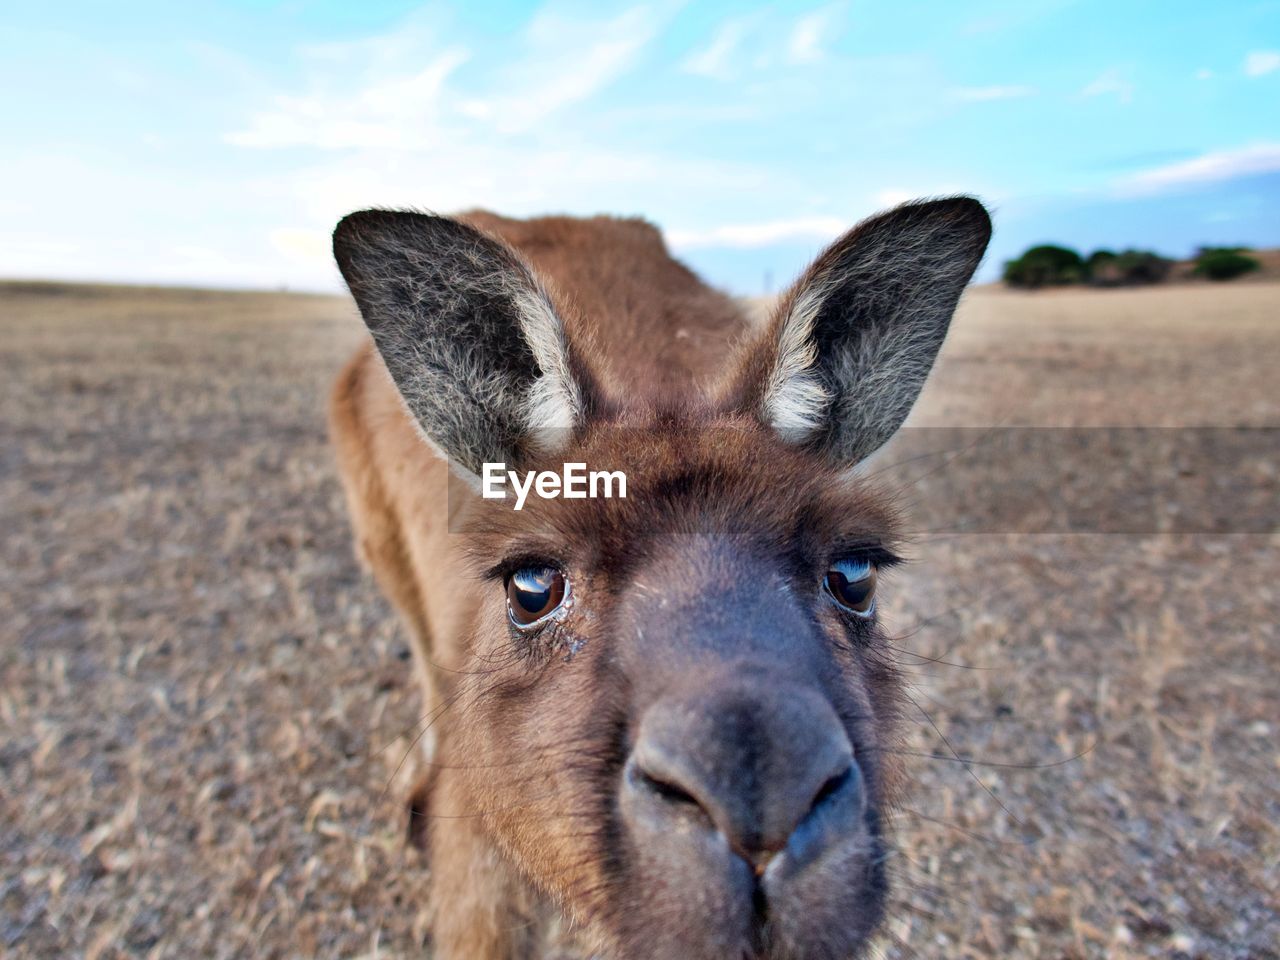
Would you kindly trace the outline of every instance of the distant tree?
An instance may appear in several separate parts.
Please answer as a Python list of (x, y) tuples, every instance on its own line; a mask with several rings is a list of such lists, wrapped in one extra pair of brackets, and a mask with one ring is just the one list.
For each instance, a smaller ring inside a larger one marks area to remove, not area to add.
[(1151, 251), (1129, 249), (1118, 253), (1103, 249), (1090, 254), (1086, 262), (1090, 283), (1096, 286), (1142, 285), (1162, 282), (1167, 278), (1173, 267), (1173, 261)]
[(1261, 264), (1258, 260), (1245, 254), (1246, 247), (1232, 247), (1212, 248), (1206, 247), (1200, 249), (1192, 272), (1197, 275), (1206, 277), (1214, 281), (1223, 281), (1230, 280), (1260, 268)]
[(1054, 245), (1039, 245), (1030, 248), (1019, 257), (1006, 262), (1003, 274), (1004, 281), (1011, 286), (1032, 289), (1048, 286), (1076, 283), (1087, 277), (1087, 266), (1079, 254), (1071, 249)]
[(1116, 256), (1113, 262), (1122, 278), (1122, 284), (1151, 284), (1163, 282), (1168, 276), (1173, 266), (1173, 261), (1151, 251), (1130, 249), (1122, 252)]
[(1106, 249), (1099, 249), (1090, 254), (1086, 261), (1086, 266), (1089, 282), (1095, 285), (1107, 286), (1116, 285), (1122, 282), (1122, 276), (1116, 265), (1117, 256), (1113, 251)]
[[(1094, 251), (1085, 259), (1073, 249), (1053, 244), (1032, 246), (1019, 257), (1004, 263), (1003, 279), (1009, 286), (1028, 289), (1082, 283), (1098, 286), (1116, 286), (1158, 284), (1169, 278), (1174, 266), (1174, 261), (1150, 250), (1126, 249), (1119, 252), (1103, 248)], [(1247, 255), (1248, 247), (1200, 247), (1192, 273), (1214, 280), (1228, 280), (1260, 268), (1260, 261)]]

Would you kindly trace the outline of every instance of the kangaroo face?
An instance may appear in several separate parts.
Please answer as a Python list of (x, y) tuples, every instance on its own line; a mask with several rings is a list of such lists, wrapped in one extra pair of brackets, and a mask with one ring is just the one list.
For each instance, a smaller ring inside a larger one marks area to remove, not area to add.
[[(687, 431), (603, 430), (572, 454), (628, 473), (628, 498), (582, 502), (531, 499), (518, 514), (507, 504), (485, 504), (464, 522), (477, 577), (486, 584), (470, 670), (477, 673), (461, 728), (445, 748), (444, 765), (468, 768), (469, 788), (504, 850), (559, 902), (603, 928), (605, 942), (618, 956), (850, 956), (879, 920), (886, 885), (884, 820), (898, 777), (892, 754), (898, 687), (877, 619), (877, 583), (895, 563), (893, 513), (877, 495), (761, 428), (732, 420)], [(780, 498), (764, 463), (785, 466), (804, 479)]]

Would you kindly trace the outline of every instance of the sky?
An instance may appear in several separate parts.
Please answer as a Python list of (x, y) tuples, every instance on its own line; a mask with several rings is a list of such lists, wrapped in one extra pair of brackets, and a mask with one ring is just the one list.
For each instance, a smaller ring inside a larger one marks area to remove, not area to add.
[(1088, 250), (1137, 246), (1184, 257), (1200, 244), (1280, 245), (1280, 0), (1200, 2), (1142, 0), (780, 3), (756, 7), (717, 0), (606, 4), (545, 0), (480, 3), (348, 2), (7, 3), (0, 38), (0, 276), (340, 290), (327, 236), (343, 213), (373, 205), (448, 211), (484, 207), (516, 217), (546, 213), (643, 215), (663, 228), (674, 253), (720, 287), (748, 295), (782, 288), (823, 245), (865, 216), (909, 198), (964, 193), (981, 197), (993, 211), (997, 231), (979, 278), (998, 277), (1000, 263), (1034, 242), (1056, 241)]

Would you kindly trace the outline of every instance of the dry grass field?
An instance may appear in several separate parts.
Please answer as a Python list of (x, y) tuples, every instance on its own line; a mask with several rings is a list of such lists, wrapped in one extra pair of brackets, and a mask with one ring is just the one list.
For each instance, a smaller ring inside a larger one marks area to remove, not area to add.
[[(323, 423), (324, 391), (361, 332), (351, 304), (338, 298), (33, 284), (0, 284), (0, 956), (13, 957), (408, 957), (422, 955), (424, 862), (401, 842), (419, 710), (404, 640), (385, 603), (355, 563)], [(887, 614), (920, 709), (909, 738), (916, 789), (900, 820), (897, 905), (882, 947), (885, 956), (938, 958), (1277, 957), (1280, 940), (1280, 542), (1271, 534), (984, 534), (920, 536), (912, 563), (886, 584)], [(970, 293), (913, 423), (923, 426), (1280, 426), (1280, 283), (1027, 295), (980, 288)], [(1007, 466), (991, 462), (966, 481), (975, 489)], [(1254, 465), (1274, 487), (1279, 463)], [(1238, 466), (1223, 461), (1216, 471), (1229, 482)]]

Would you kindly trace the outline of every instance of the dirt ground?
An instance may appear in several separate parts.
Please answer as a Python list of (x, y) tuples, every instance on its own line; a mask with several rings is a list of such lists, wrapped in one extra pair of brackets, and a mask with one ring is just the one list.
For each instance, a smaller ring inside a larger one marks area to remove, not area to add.
[[(323, 423), (324, 391), (361, 330), (347, 300), (320, 297), (8, 283), (0, 289), (0, 954), (9, 957), (421, 957), (425, 863), (401, 842), (419, 711), (405, 642), (385, 603), (355, 563)], [(1280, 654), (1275, 524), (1267, 534), (993, 532), (920, 536), (910, 565), (885, 584), (886, 612), (919, 706), (910, 741), (916, 787), (899, 823), (898, 895), (881, 951), (888, 957), (1276, 957), (1280, 932)], [(913, 422), (918, 426), (1280, 427), (1280, 283), (1042, 294), (973, 290)], [(959, 484), (977, 490), (1005, 467), (989, 463)], [(1280, 464), (1265, 460), (1249, 468), (1274, 486)], [(1226, 461), (1227, 501), (1240, 469)]]

